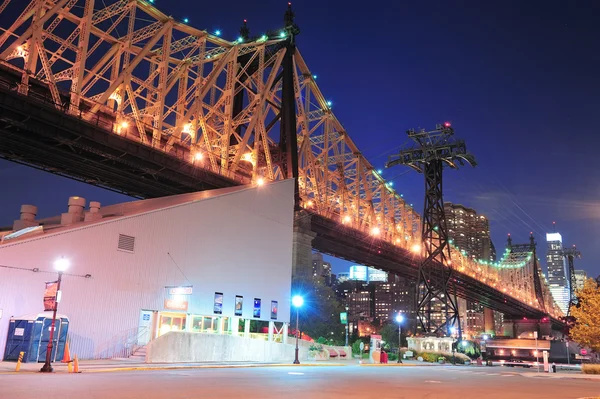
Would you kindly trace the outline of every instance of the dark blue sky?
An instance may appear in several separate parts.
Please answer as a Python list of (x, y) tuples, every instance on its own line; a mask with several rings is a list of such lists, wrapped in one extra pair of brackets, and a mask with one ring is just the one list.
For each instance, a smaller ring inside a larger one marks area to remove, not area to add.
[[(600, 1), (582, 1), (377, 1), (361, 2), (300, 0), (293, 3), (300, 31), (298, 46), (326, 98), (333, 102), (333, 111), (359, 147), (376, 167), (383, 167), (389, 153), (409, 143), (405, 131), (410, 128), (433, 128), (437, 122), (452, 121), (457, 137), (464, 138), (479, 162), (478, 168), (446, 172), (445, 199), (475, 208), (490, 218), (492, 234), (497, 248), (502, 249), (508, 231), (517, 242), (525, 242), (530, 231), (536, 233), (542, 256), (545, 252), (545, 235), (555, 220), (566, 245), (577, 244), (584, 257), (576, 264), (593, 276), (600, 274), (600, 171), (596, 162), (600, 140), (597, 126), (600, 107)], [(39, 205), (41, 217), (65, 212), (67, 196), (79, 195), (108, 204), (125, 200), (123, 196), (5, 162), (0, 162), (3, 199), (0, 211), (0, 224), (5, 225), (17, 217), (20, 203)], [(241, 21), (246, 18), (253, 35), (282, 25), (286, 1), (265, 1), (191, 2), (187, 0), (155, 0), (156, 7), (175, 18), (190, 18), (190, 25), (209, 30), (221, 29), (225, 38), (235, 40)], [(423, 199), (423, 177), (401, 166), (384, 171), (384, 177), (394, 177), (394, 187), (421, 211)], [(339, 272), (347, 266), (337, 261), (333, 269)]]

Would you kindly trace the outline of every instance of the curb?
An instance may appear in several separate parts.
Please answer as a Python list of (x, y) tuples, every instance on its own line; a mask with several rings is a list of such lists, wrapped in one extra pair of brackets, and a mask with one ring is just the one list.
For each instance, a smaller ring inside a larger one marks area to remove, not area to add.
[[(89, 369), (84, 369), (79, 372), (81, 373), (102, 373), (113, 372), (136, 371), (170, 370), (199, 369), (211, 369), (234, 368), (256, 368), (279, 367), (323, 367), (346, 366), (347, 364), (338, 363), (318, 364), (320, 363), (294, 364), (258, 364), (236, 365), (207, 365), (185, 366), (179, 366), (175, 365), (171, 366), (161, 366), (153, 367), (147, 366), (129, 367), (125, 367)], [(18, 372), (14, 371), (10, 372), (0, 372), (0, 375), (10, 375), (39, 373), (38, 371), (30, 370), (32, 371), (22, 370)], [(56, 372), (53, 374), (70, 374), (67, 372)]]
[(596, 382), (600, 381), (600, 377), (593, 377), (589, 375), (583, 374), (565, 375), (557, 376), (553, 376), (541, 374), (541, 375), (534, 374), (518, 373), (522, 376), (528, 378), (536, 378), (541, 379), (545, 378), (550, 379), (564, 379), (581, 380), (596, 381)]
[(393, 363), (384, 364), (376, 363), (365, 363), (363, 364), (359, 364), (360, 366), (373, 367), (436, 367), (436, 365), (432, 364), (415, 364)]
[(343, 364), (289, 364), (261, 364), (239, 365), (209, 365), (187, 366), (171, 366), (149, 367), (129, 367), (105, 369), (92, 369), (82, 370), (83, 373), (96, 373), (109, 372), (132, 371), (141, 371), (164, 370), (202, 369), (211, 369), (234, 368), (256, 368), (279, 367), (322, 367), (343, 366), (347, 366)]

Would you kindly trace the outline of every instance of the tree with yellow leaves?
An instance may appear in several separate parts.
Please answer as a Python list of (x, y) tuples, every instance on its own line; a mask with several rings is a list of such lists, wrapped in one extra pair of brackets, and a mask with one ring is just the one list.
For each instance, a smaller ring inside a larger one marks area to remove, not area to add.
[(575, 325), (570, 331), (572, 339), (582, 346), (587, 347), (600, 354), (600, 288), (594, 279), (588, 278), (585, 282), (583, 288), (577, 291), (576, 295), (578, 299), (578, 304), (571, 307), (571, 314), (576, 320)]

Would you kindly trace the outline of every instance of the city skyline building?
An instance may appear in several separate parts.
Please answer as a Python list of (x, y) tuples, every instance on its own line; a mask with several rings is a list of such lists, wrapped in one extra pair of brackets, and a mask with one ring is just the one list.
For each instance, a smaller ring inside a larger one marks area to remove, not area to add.
[(384, 282), (388, 281), (388, 273), (374, 268), (362, 265), (354, 265), (349, 268), (349, 280), (362, 281), (367, 283), (374, 282)]
[[(479, 259), (494, 262), (496, 261), (496, 251), (491, 239), (489, 221), (484, 215), (478, 214), (476, 210), (465, 206), (461, 204), (456, 204), (449, 202), (445, 202), (444, 205), (448, 230), (448, 238), (452, 240), (452, 244), (473, 259)], [(478, 303), (459, 299), (458, 302), (462, 334), (466, 336), (478, 336), (485, 330), (484, 315), (484, 307)], [(444, 309), (439, 309), (440, 312)]]
[(323, 254), (318, 252), (313, 252), (312, 257), (313, 277), (319, 280), (329, 286), (333, 285), (332, 276), (332, 267), (330, 262), (324, 260)]
[(470, 258), (496, 262), (496, 252), (490, 234), (489, 220), (483, 215), (478, 215), (476, 210), (460, 204), (454, 204), (450, 202), (445, 202), (444, 207), (449, 238), (452, 242), (454, 246), (465, 252)]
[(568, 276), (568, 270), (566, 261), (563, 254), (563, 248), (562, 237), (559, 232), (546, 233), (547, 247), (547, 253), (546, 257), (547, 269), (547, 278), (551, 294), (557, 304), (564, 313), (567, 314), (570, 301), (570, 284)]

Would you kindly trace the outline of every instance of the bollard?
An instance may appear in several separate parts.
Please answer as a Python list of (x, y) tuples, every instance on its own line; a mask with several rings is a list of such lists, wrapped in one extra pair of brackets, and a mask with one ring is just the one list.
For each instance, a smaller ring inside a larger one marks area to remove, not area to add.
[(16, 372), (20, 371), (21, 363), (23, 359), (24, 355), (25, 352), (20, 352), (19, 355), (15, 370)]
[(73, 366), (74, 368), (73, 372), (75, 373), (79, 373), (79, 365), (77, 355), (75, 355), (74, 358), (73, 362), (74, 364)]

